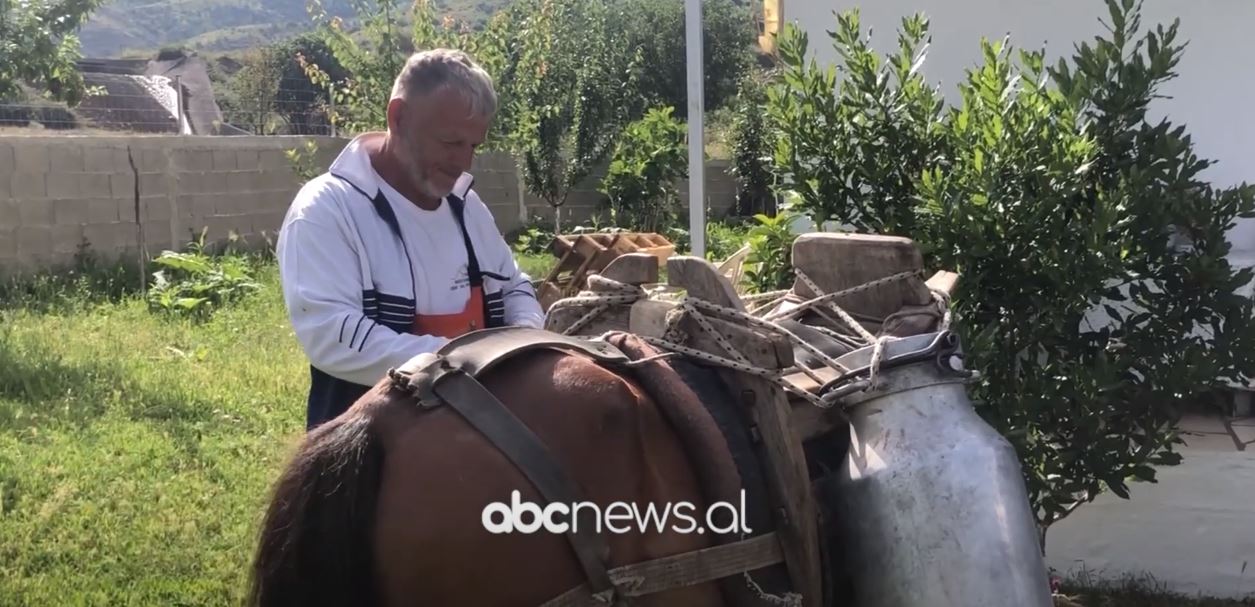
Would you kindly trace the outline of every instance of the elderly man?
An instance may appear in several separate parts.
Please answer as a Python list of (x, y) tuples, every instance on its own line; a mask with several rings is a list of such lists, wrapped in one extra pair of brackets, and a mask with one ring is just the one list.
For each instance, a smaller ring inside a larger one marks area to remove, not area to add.
[(351, 141), (324, 174), (307, 183), (297, 195), (283, 222), (277, 248), (284, 297), (295, 333), (312, 365), (306, 429), (338, 416), (392, 368), (421, 353), (435, 351), (453, 337), (481, 328), (510, 325), (543, 327), (544, 315), (526, 274), (521, 272), (491, 213), (472, 188), (473, 178), (468, 174), (475, 151), (485, 137), (498, 102), (489, 75), (462, 52), (442, 49), (413, 54), (397, 78), (387, 108), (387, 132), (362, 134)]

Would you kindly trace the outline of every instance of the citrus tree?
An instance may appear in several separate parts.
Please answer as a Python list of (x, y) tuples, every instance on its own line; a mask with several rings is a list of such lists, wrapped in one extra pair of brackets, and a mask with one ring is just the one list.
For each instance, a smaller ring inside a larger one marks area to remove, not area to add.
[(1196, 157), (1184, 128), (1146, 118), (1159, 86), (1171, 78), (1183, 51), (1175, 24), (1143, 33), (1134, 0), (1108, 0), (1109, 36), (1078, 45), (1073, 55), (1048, 68), (1042, 52), (1016, 51), (1008, 41), (981, 41), (982, 60), (959, 85), (960, 103), (948, 109), (920, 75), (928, 39), (927, 22), (921, 15), (903, 19), (898, 52), (882, 60), (865, 43), (855, 10), (841, 15), (832, 39), (842, 58), (843, 79), (806, 61), (806, 36), (791, 28), (781, 39), (782, 74), (770, 93), (770, 120), (782, 133), (774, 159), (779, 178), (818, 224), (830, 219), (862, 231), (909, 236), (918, 242), (932, 265), (961, 273), (953, 304), (970, 365), (982, 374), (970, 390), (979, 412), (1016, 447), (1042, 535), (1053, 524), (1106, 490), (1128, 499), (1130, 479), (1155, 480), (1155, 467), (1180, 462), (1174, 425), (1183, 402), (1217, 384), (1255, 375), (1255, 327), (1251, 300), (1236, 293), (1253, 278), (1250, 270), (1231, 267), (1226, 232), (1255, 209), (1255, 187), (1214, 188), (1200, 177), (1208, 163)]

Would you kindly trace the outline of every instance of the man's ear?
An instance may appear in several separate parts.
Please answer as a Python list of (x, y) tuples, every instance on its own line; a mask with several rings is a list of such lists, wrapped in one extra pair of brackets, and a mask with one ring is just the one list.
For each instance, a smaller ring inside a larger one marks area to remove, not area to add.
[(404, 100), (400, 98), (393, 98), (389, 100), (387, 107), (387, 124), (388, 130), (395, 133), (401, 131), (402, 124), (405, 113), (406, 105)]

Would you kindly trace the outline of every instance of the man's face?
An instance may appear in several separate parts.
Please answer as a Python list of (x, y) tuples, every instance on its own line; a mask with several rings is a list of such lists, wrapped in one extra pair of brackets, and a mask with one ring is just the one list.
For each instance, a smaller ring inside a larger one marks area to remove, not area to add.
[(434, 94), (412, 100), (402, 109), (394, 135), (400, 144), (401, 161), (411, 171), (414, 183), (424, 194), (439, 199), (449, 194), (462, 174), (470, 170), (476, 148), (485, 140), (490, 120), (485, 117), (472, 117), (469, 103), (459, 94), (450, 90), (442, 90)]

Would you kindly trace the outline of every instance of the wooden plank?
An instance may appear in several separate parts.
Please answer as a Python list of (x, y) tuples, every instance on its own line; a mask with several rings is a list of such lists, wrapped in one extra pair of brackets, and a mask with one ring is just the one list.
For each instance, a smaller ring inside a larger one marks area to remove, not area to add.
[(671, 246), (672, 244), (667, 238), (657, 233), (647, 233), (643, 234), (645, 241), (649, 243), (649, 246), (658, 246), (662, 247)]
[[(600, 274), (614, 280), (631, 284), (643, 284), (656, 281), (658, 276), (658, 269), (653, 257), (644, 254), (630, 253), (612, 260)], [(632, 304), (612, 304), (608, 309), (601, 312), (597, 318), (575, 332), (576, 335), (598, 335), (611, 330), (628, 331), (632, 314)], [(546, 319), (546, 329), (558, 332), (563, 332), (595, 307), (592, 306), (552, 309)], [(574, 290), (588, 289), (587, 282)], [(551, 302), (544, 306), (548, 311)]]
[(537, 295), (540, 304), (543, 310), (548, 311), (554, 303), (563, 298), (562, 290), (552, 282), (546, 281), (540, 285)]
[[(799, 388), (807, 392), (816, 393), (822, 385), (806, 374), (801, 371), (785, 376), (785, 379)], [(836, 379), (841, 373), (837, 370), (825, 366), (811, 371), (827, 382)]]
[(574, 249), (583, 261), (572, 273), (569, 284), (562, 290), (566, 296), (573, 296), (585, 287), (585, 277), (591, 266), (606, 249), (599, 243), (586, 235), (581, 235), (574, 244)]
[(796, 441), (803, 442), (828, 434), (835, 431), (843, 431), (848, 432), (849, 428), (848, 422), (841, 417), (840, 412), (834, 409), (823, 409), (802, 398), (790, 396), (789, 401), (791, 411), (790, 417)]
[(551, 241), (550, 248), (551, 253), (556, 257), (562, 257), (569, 253), (572, 249), (573, 239), (569, 237), (561, 235), (558, 235)]
[[(754, 327), (714, 318), (706, 318), (708, 323), (733, 349), (745, 356), (751, 366), (767, 369), (782, 369), (793, 365), (793, 347), (785, 337)], [(679, 329), (690, 337), (684, 345), (726, 358), (733, 358), (710, 334), (704, 331), (696, 320), (689, 316), (680, 321)]]
[(596, 239), (588, 235), (580, 235), (575, 241), (573, 247), (577, 254), (581, 256), (583, 259), (588, 260), (595, 258), (599, 253), (605, 251), (606, 247)]
[(632, 304), (630, 311), (628, 332), (635, 334), (650, 337), (661, 338), (665, 331), (667, 313), (677, 306), (672, 302), (653, 300), (642, 300)]
[(653, 256), (643, 253), (627, 253), (619, 256), (609, 263), (600, 273), (604, 277), (621, 282), (635, 285), (639, 285), (657, 282), (659, 274), (659, 269), (657, 261)]
[(643, 252), (646, 252), (653, 256), (657, 259), (660, 266), (664, 265), (668, 259), (674, 255), (675, 251), (675, 245), (661, 245), (642, 249)]
[[(879, 235), (836, 233), (810, 233), (799, 236), (792, 246), (792, 260), (793, 266), (808, 276), (825, 292), (832, 293), (906, 271), (917, 271), (923, 268), (922, 254), (911, 239)], [(932, 300), (931, 295), (917, 276), (846, 296), (835, 303), (844, 309), (882, 319), (907, 305), (926, 305)], [(816, 296), (799, 278), (793, 286), (794, 292), (806, 299)]]
[(744, 304), (732, 286), (708, 260), (692, 256), (674, 256), (667, 260), (667, 278), (670, 285), (685, 289), (690, 296), (718, 305), (730, 308), (742, 312), (746, 310)]
[(559, 256), (558, 262), (552, 267), (547, 275), (543, 280), (546, 282), (551, 282), (556, 281), (561, 272), (565, 271), (566, 266), (573, 264), (574, 250), (568, 247), (563, 254)]
[(737, 387), (743, 405), (750, 409), (762, 442), (762, 450), (769, 472), (767, 480), (777, 506), (776, 519), (787, 566), (794, 584), (801, 594), (803, 607), (820, 607), (822, 603), (820, 556), (818, 544), (818, 511), (811, 493), (805, 456), (791, 414), (791, 406), (784, 391), (768, 380), (725, 369), (719, 372), (729, 386)]
[[(802, 603), (805, 607), (820, 607), (822, 598), (820, 555), (818, 544), (818, 510), (811, 493), (805, 456), (791, 417), (791, 406), (783, 389), (766, 379), (724, 368), (718, 372), (751, 412), (761, 438), (761, 451), (769, 471), (767, 478), (777, 509), (776, 520), (788, 569), (795, 586), (803, 596)], [(720, 306), (743, 311), (745, 306), (726, 279), (706, 260), (690, 256), (672, 257), (667, 266), (669, 284), (687, 289), (689, 295)], [(721, 322), (717, 330), (730, 341), (745, 346), (742, 350), (754, 365), (762, 366), (773, 358), (778, 366), (786, 359), (791, 363), (792, 353), (788, 345), (768, 340), (765, 346), (746, 343), (755, 331), (752, 327)], [(706, 339), (701, 332), (686, 329), (696, 342)], [(702, 348), (721, 353), (721, 348), (706, 343)], [(689, 318), (686, 323), (697, 324)]]
[(626, 254), (634, 253), (638, 250), (627, 239), (622, 238), (620, 234), (615, 234), (605, 243), (605, 250), (599, 253), (595, 261), (587, 269), (588, 273), (600, 272), (606, 268), (618, 258)]

